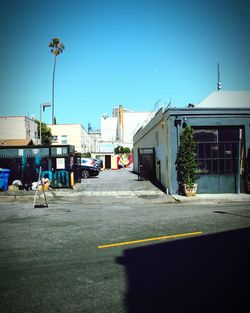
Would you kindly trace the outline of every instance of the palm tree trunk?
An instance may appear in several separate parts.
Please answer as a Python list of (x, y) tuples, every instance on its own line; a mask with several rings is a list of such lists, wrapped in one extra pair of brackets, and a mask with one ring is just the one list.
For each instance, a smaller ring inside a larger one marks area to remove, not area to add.
[(52, 125), (55, 124), (54, 109), (54, 87), (55, 77), (56, 61), (56, 56), (55, 54), (54, 63), (53, 72), (52, 87)]

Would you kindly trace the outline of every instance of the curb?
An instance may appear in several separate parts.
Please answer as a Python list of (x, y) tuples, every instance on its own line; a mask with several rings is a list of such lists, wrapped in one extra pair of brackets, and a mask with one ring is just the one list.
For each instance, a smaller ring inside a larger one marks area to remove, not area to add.
[[(144, 197), (160, 197), (158, 198), (166, 197), (166, 201), (168, 197), (176, 203), (237, 203), (250, 202), (250, 194), (198, 194), (193, 197), (189, 197), (177, 195), (168, 195), (159, 190), (137, 190), (133, 191), (129, 190), (121, 191), (87, 191), (65, 190), (50, 190), (46, 192), (46, 197), (51, 198), (58, 199), (67, 197), (73, 199), (71, 198), (84, 197), (119, 197), (137, 198)], [(36, 192), (32, 191), (5, 191), (0, 194), (0, 199), (15, 199), (34, 198)], [(40, 191), (38, 193), (38, 197), (42, 197), (44, 192)]]
[(182, 203), (233, 203), (246, 202), (250, 202), (250, 194), (202, 194), (198, 195), (197, 193), (197, 195), (193, 197), (189, 197), (177, 195), (172, 195), (172, 196), (177, 202)]

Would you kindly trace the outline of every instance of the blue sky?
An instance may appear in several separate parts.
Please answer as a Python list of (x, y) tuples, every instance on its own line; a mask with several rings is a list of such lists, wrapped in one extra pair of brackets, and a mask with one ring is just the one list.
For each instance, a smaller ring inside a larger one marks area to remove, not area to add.
[[(66, 47), (64, 53), (58, 56), (57, 61), (55, 88), (55, 115), (58, 123), (81, 123), (86, 129), (88, 122), (98, 129), (101, 115), (105, 112), (111, 115), (113, 107), (121, 104), (126, 108), (136, 111), (151, 111), (158, 100), (163, 99), (159, 104), (171, 101), (172, 105), (178, 107), (201, 101), (216, 89), (217, 78), (216, 67), (220, 62), (222, 90), (250, 90), (250, 1), (215, 0), (205, 1), (201, 0), (165, 1), (156, 0), (148, 1), (71, 0), (67, 1), (61, 0), (1, 0), (0, 19), (0, 36), (1, 40), (0, 59), (0, 115), (22, 115), (39, 117), (40, 103), (51, 101), (51, 92), (53, 61), (53, 55), (49, 52), (48, 43), (54, 37), (59, 37)], [(43, 116), (44, 122), (51, 123), (51, 110), (47, 109)]]

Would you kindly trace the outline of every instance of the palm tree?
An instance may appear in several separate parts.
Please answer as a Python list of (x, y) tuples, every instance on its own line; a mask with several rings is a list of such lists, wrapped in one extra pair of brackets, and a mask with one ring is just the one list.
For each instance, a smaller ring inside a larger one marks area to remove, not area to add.
[(54, 54), (54, 64), (53, 71), (52, 88), (52, 124), (55, 124), (54, 107), (54, 85), (55, 77), (56, 61), (56, 57), (61, 53), (62, 53), (65, 48), (65, 47), (60, 41), (60, 39), (55, 37), (56, 38), (52, 38), (52, 40), (49, 44), (48, 47), (51, 48), (50, 52)]

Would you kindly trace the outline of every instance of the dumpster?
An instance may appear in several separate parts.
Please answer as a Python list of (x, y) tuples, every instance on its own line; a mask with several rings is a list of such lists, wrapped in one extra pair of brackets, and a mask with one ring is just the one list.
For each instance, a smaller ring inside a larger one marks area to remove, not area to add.
[(8, 189), (8, 179), (11, 171), (8, 169), (6, 169), (0, 168), (0, 190), (3, 191), (7, 191)]

